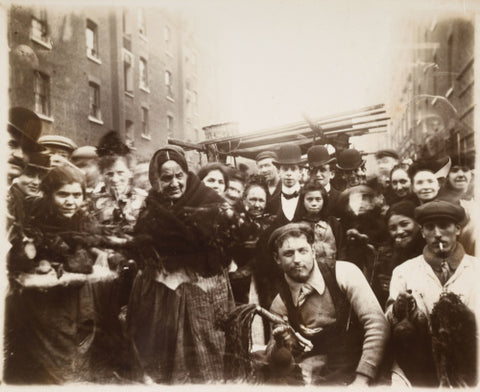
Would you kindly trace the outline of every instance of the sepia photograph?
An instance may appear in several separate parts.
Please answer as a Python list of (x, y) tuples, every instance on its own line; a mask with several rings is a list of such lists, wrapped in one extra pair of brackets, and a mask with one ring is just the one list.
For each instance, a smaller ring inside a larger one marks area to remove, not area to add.
[(480, 253), (476, 242), (480, 212), (476, 179), (480, 91), (480, 1), (281, 0), (19, 1), (0, 2), (0, 103), (0, 121), (4, 129), (0, 209), (4, 220), (1, 251), (1, 383), (6, 387), (164, 387), (250, 388), (284, 386), (415, 388), (475, 388), (478, 383), (478, 321), (480, 298)]

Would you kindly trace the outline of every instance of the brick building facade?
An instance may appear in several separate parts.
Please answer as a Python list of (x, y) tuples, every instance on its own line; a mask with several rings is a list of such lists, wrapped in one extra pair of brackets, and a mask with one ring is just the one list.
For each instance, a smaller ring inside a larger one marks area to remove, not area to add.
[(11, 5), (8, 15), (8, 38), (10, 68), (9, 97), (11, 106), (22, 106), (35, 110), (44, 121), (43, 134), (55, 133), (70, 137), (79, 145), (95, 145), (101, 136), (111, 129), (118, 130), (127, 143), (134, 147), (139, 158), (145, 160), (171, 137), (189, 141), (197, 141), (203, 137), (202, 127), (227, 116), (215, 104), (221, 100), (220, 86), (216, 78), (216, 70), (219, 64), (214, 46), (200, 41), (185, 19), (176, 12), (158, 8), (65, 8), (59, 6), (43, 8), (33, 6)]

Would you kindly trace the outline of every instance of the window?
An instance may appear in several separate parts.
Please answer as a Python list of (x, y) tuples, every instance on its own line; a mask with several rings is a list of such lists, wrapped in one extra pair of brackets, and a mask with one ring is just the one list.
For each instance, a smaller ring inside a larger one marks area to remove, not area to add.
[(174, 120), (173, 116), (167, 115), (167, 136), (169, 137), (173, 137), (173, 122)]
[(150, 139), (149, 120), (149, 112), (147, 108), (143, 107), (141, 108), (142, 114), (141, 112), (142, 120), (142, 136)]
[(134, 129), (133, 123), (132, 121), (127, 119), (125, 122), (126, 143), (127, 146), (131, 148), (135, 146)]
[(148, 90), (148, 67), (147, 60), (141, 57), (139, 62), (140, 82), (140, 87), (144, 89)]
[(124, 91), (130, 94), (133, 94), (133, 55), (129, 52), (125, 50), (123, 52), (124, 74)]
[(100, 89), (99, 85), (93, 82), (89, 82), (89, 117), (99, 120), (101, 120), (100, 99)]
[(138, 19), (139, 33), (144, 36), (146, 36), (146, 23), (145, 14), (143, 10), (144, 9), (139, 9), (138, 12)]
[(165, 83), (167, 90), (167, 96), (172, 97), (173, 97), (172, 84), (172, 75), (170, 71), (166, 71), (165, 74)]
[(35, 112), (45, 116), (50, 116), (50, 80), (49, 76), (41, 72), (35, 71), (34, 78), (34, 90)]
[(49, 49), (53, 48), (52, 47), (48, 35), (48, 30), (47, 19), (45, 10), (41, 10), (33, 13), (35, 14), (32, 16), (30, 38), (34, 41)]
[(97, 25), (93, 22), (89, 20), (87, 20), (86, 36), (87, 56), (97, 58), (99, 57), (98, 48), (98, 38)]

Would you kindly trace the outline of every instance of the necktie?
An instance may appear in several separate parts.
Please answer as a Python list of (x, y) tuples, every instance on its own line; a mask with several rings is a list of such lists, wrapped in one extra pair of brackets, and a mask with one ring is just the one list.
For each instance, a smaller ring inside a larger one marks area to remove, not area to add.
[(441, 279), (440, 279), (443, 286), (447, 281), (448, 281), (450, 273), (450, 269), (447, 261), (445, 260), (443, 260), (441, 264)]
[(282, 193), (283, 197), (288, 200), (294, 198), (298, 197), (300, 192), (296, 191), (291, 194), (287, 194), (283, 192)]
[(309, 284), (307, 283), (302, 286), (298, 295), (297, 303), (297, 307), (301, 307), (304, 303), (309, 295), (314, 291), (314, 288)]

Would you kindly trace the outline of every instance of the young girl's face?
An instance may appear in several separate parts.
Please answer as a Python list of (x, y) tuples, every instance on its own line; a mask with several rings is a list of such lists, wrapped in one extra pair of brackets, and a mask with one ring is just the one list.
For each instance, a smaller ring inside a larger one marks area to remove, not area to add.
[(81, 208), (83, 200), (83, 192), (80, 183), (72, 183), (61, 186), (57, 191), (53, 192), (53, 202), (58, 214), (66, 218), (70, 218), (74, 216), (77, 211)]
[(304, 201), (304, 206), (306, 210), (309, 214), (319, 214), (322, 209), (324, 202), (322, 196), (321, 191), (317, 190), (318, 191), (310, 191), (305, 194)]

